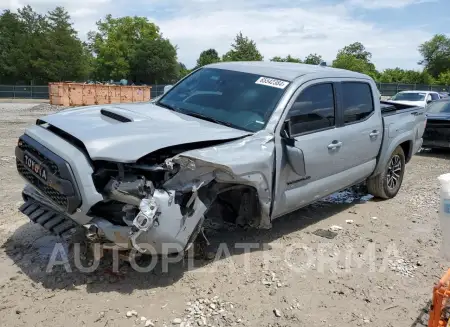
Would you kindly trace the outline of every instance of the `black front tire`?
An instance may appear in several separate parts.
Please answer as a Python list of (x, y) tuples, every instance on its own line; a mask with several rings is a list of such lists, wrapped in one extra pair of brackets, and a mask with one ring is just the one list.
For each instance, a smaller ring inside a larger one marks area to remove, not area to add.
[(390, 157), (382, 173), (374, 177), (370, 177), (367, 181), (367, 185), (369, 193), (379, 198), (384, 199), (390, 199), (396, 196), (399, 191), (402, 184), (404, 174), (405, 170), (405, 161), (406, 163), (404, 152), (401, 146), (398, 146), (393, 152)]

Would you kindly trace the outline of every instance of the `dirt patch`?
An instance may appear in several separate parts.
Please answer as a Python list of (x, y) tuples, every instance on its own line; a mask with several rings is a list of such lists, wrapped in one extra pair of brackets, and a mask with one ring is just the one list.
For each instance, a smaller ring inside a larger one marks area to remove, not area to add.
[[(413, 157), (408, 165), (403, 186), (397, 198), (387, 201), (377, 201), (358, 192), (347, 190), (275, 221), (271, 230), (257, 231), (225, 228), (209, 235), (211, 241), (216, 248), (222, 244), (222, 256), (212, 261), (194, 261), (192, 267), (185, 261), (170, 264), (168, 273), (160, 262), (149, 272), (138, 272), (125, 262), (120, 262), (118, 274), (111, 271), (111, 259), (106, 258), (95, 272), (85, 273), (73, 269), (68, 273), (61, 264), (50, 272), (45, 271), (53, 249), (61, 240), (48, 234), (16, 211), (21, 202), (22, 181), (15, 172), (14, 147), (25, 126), (54, 109), (31, 104), (1, 103), (2, 120), (9, 122), (0, 128), (0, 247), (0, 311), (2, 325), (9, 326), (191, 326), (365, 326), (426, 327), (427, 311), (433, 284), (449, 266), (438, 254), (441, 236), (439, 230), (437, 211), (439, 200), (437, 176), (449, 172), (450, 153), (425, 151)], [(149, 263), (149, 258), (137, 262), (143, 267)], [(329, 233), (315, 231), (329, 231), (332, 225), (334, 236), (328, 238)], [(253, 244), (252, 249), (243, 247), (244, 242)]]

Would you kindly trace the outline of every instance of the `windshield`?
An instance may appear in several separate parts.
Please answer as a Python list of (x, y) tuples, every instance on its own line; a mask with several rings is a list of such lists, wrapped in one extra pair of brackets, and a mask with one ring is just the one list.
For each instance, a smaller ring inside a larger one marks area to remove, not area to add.
[(439, 113), (441, 114), (446, 113), (450, 114), (450, 102), (448, 101), (442, 101), (438, 102), (434, 102), (429, 104), (427, 108), (427, 112), (430, 113)]
[(285, 81), (248, 73), (210, 68), (203, 68), (189, 76), (171, 89), (155, 104), (187, 114), (240, 129), (253, 132), (259, 131), (264, 127), (289, 83)]
[(426, 94), (424, 93), (415, 93), (410, 92), (406, 93), (397, 93), (394, 97), (393, 95), (392, 100), (403, 101), (424, 101)]

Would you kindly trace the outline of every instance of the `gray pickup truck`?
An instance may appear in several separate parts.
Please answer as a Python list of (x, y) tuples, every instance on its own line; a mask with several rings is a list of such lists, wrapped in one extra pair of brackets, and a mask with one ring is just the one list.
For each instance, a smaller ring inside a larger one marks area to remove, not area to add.
[(421, 146), (426, 119), (422, 108), (379, 101), (376, 85), (370, 77), (358, 73), (321, 66), (287, 63), (263, 62), (230, 62), (208, 65), (197, 70), (181, 80), (155, 101), (148, 103), (102, 105), (69, 109), (41, 118), (20, 137), (16, 148), (17, 170), (27, 183), (23, 191), (24, 204), (19, 209), (32, 220), (55, 234), (67, 237), (76, 230), (83, 229), (91, 240), (145, 253), (169, 254), (185, 251), (201, 233), (208, 218), (259, 228), (270, 228), (273, 220), (338, 191), (366, 181), (370, 194), (385, 199), (394, 197), (401, 186), (406, 164)]

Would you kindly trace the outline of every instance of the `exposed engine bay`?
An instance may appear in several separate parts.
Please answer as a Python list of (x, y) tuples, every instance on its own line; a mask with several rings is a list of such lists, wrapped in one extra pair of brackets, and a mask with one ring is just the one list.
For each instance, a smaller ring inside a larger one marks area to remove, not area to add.
[[(194, 160), (178, 154), (192, 148), (210, 146), (217, 142), (206, 142), (202, 144), (193, 144), (162, 149), (142, 158), (135, 163), (114, 163), (103, 161), (95, 161), (93, 179), (97, 191), (102, 194), (105, 200), (94, 205), (88, 213), (92, 217), (101, 218), (117, 226), (130, 227), (129, 238), (133, 248), (142, 253), (157, 252), (174, 252), (185, 251), (202, 231), (204, 227), (204, 220), (213, 219), (217, 225), (217, 221), (252, 227), (261, 227), (261, 219), (258, 195), (256, 189), (249, 185), (234, 183), (224, 170), (208, 163)], [(158, 232), (159, 236), (164, 235), (164, 241), (171, 243), (172, 250), (159, 248), (155, 241), (154, 232)], [(102, 240), (97, 230), (95, 239), (97, 242)], [(191, 220), (195, 225), (189, 224)]]

